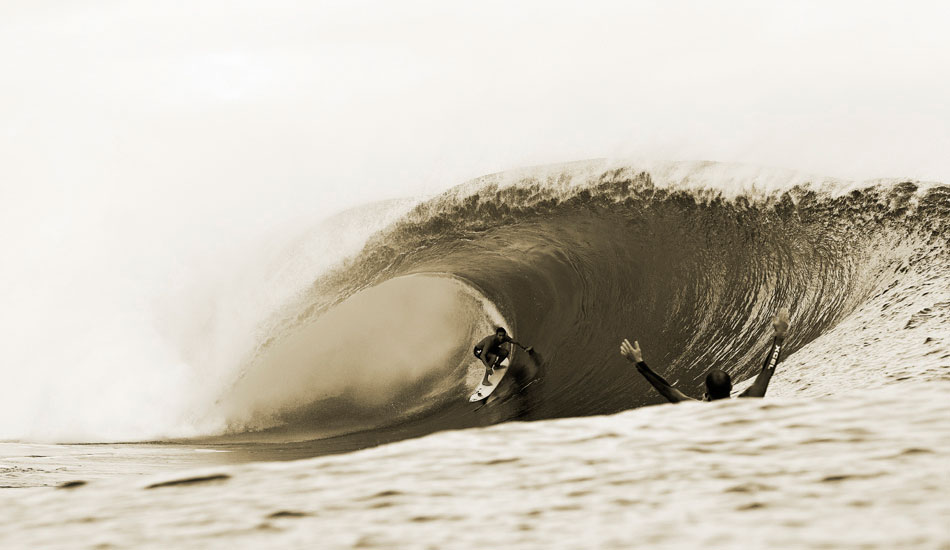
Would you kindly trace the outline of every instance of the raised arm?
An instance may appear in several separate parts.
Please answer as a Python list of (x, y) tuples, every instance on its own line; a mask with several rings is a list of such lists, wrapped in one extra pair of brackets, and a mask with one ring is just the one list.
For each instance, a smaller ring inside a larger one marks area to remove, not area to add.
[(636, 364), (638, 370), (656, 390), (671, 402), (675, 403), (686, 400), (695, 400), (670, 385), (663, 377), (651, 370), (643, 360), (641, 350), (636, 340), (632, 346), (629, 341), (625, 338), (621, 344), (621, 354), (629, 361)]
[(783, 343), (789, 327), (789, 314), (787, 310), (781, 310), (773, 319), (772, 325), (774, 330), (774, 335), (772, 344), (763, 364), (762, 369), (751, 386), (741, 393), (738, 397), (760, 398), (765, 396), (771, 378), (775, 371), (775, 369), (781, 358), (781, 354)]

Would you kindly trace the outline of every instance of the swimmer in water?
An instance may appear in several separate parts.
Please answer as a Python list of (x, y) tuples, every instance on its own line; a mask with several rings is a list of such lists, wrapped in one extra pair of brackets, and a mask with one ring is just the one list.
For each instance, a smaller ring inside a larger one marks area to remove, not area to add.
[[(781, 357), (781, 349), (789, 327), (789, 314), (787, 310), (781, 310), (772, 320), (774, 335), (771, 347), (760, 372), (751, 386), (737, 397), (764, 397), (770, 380)], [(622, 356), (636, 365), (638, 371), (670, 402), (675, 403), (686, 400), (694, 400), (668, 383), (663, 377), (656, 373), (643, 361), (642, 352), (637, 341), (631, 345), (628, 339), (624, 339), (620, 348)], [(730, 397), (732, 388), (731, 376), (721, 369), (713, 368), (707, 374), (705, 381), (706, 390), (703, 401), (711, 401)]]

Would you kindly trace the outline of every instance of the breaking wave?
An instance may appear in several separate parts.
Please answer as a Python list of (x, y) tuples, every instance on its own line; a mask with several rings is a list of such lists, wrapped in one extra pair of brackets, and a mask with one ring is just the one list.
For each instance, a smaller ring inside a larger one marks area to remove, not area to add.
[[(659, 401), (657, 395), (616, 353), (621, 337), (638, 338), (650, 364), (696, 396), (704, 372), (714, 364), (742, 380), (755, 372), (770, 338), (769, 319), (780, 307), (790, 308), (793, 326), (785, 352), (831, 345), (824, 336), (833, 333), (841, 353), (864, 346), (857, 335), (839, 334), (843, 322), (859, 318), (873, 324), (876, 311), (893, 303), (912, 302), (923, 289), (906, 281), (925, 281), (936, 289), (950, 286), (947, 259), (950, 186), (899, 180), (855, 183), (713, 163), (680, 163), (647, 167), (615, 166), (601, 160), (495, 174), (469, 182), (423, 203), (367, 241), (361, 252), (321, 277), (280, 312), (269, 333), (218, 402), (232, 438), (314, 439), (359, 432), (362, 443), (395, 439), (442, 429), (481, 425), (517, 418), (525, 420), (610, 413)], [(475, 410), (465, 399), (482, 374), (470, 348), (495, 324), (505, 324), (517, 339), (539, 350), (534, 358), (518, 351), (512, 372), (485, 407)], [(927, 318), (945, 329), (950, 303), (938, 302)], [(946, 370), (927, 371), (908, 364), (904, 370), (927, 376), (946, 376)]]

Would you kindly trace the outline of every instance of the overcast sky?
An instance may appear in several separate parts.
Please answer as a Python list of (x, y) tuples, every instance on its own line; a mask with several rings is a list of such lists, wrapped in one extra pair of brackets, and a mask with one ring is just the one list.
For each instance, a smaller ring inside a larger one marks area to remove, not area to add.
[(162, 195), (180, 187), (227, 188), (235, 196), (257, 192), (262, 183), (296, 191), (285, 200), (316, 199), (346, 202), (440, 188), (465, 178), (510, 167), (590, 157), (636, 155), (751, 162), (847, 177), (906, 176), (950, 180), (950, 31), (948, 3), (793, 2), (767, 7), (761, 2), (535, 2), (473, 2), (457, 8), (442, 2), (203, 1), (197, 2), (80, 0), (0, 3), (0, 179), (4, 188), (88, 186), (69, 195), (82, 200), (92, 189), (117, 187)]

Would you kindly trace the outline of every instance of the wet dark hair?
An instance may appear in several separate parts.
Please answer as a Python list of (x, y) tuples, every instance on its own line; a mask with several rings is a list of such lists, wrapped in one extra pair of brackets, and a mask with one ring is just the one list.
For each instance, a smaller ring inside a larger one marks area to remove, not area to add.
[(507, 334), (507, 330), (502, 327), (496, 327), (495, 332), (496, 334), (500, 332), (504, 334)]
[(707, 392), (707, 396), (709, 400), (713, 400), (729, 398), (732, 387), (731, 378), (729, 374), (719, 369), (712, 369), (708, 373), (705, 380)]

